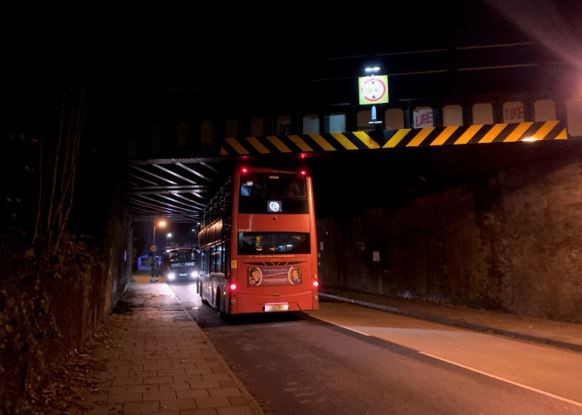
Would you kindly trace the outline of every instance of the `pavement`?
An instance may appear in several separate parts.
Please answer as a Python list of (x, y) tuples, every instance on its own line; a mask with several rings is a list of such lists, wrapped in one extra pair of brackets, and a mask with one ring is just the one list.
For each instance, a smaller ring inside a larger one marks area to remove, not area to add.
[(93, 408), (87, 410), (85, 414), (149, 414), (210, 415), (254, 415), (263, 414), (258, 404), (241, 383), (201, 329), (184, 309), (170, 288), (163, 282), (151, 283), (146, 275), (134, 275), (133, 280), (124, 296), (104, 324), (110, 338), (94, 351), (97, 368), (94, 372), (98, 388), (91, 398)]
[[(98, 382), (98, 392), (91, 397), (92, 409), (87, 410), (85, 414), (155, 414), (204, 415), (259, 415), (263, 413), (259, 405), (239, 380), (196, 322), (192, 320), (170, 288), (162, 281), (151, 284), (147, 275), (134, 275), (128, 290), (104, 325), (110, 338), (94, 351), (98, 369), (94, 374)], [(326, 288), (319, 294), (323, 301), (342, 301), (393, 313), (440, 323), (554, 346), (582, 352), (582, 325), (447, 305), (440, 305), (409, 299), (395, 298), (344, 290)]]
[(345, 290), (329, 288), (324, 288), (324, 292), (320, 292), (321, 300), (341, 301), (360, 305), (406, 316), (482, 332), (505, 336), (527, 341), (560, 347), (582, 353), (582, 324), (568, 323), (536, 318), (532, 318), (500, 312), (482, 310), (450, 305), (441, 305), (418, 300), (388, 297), (377, 295)]

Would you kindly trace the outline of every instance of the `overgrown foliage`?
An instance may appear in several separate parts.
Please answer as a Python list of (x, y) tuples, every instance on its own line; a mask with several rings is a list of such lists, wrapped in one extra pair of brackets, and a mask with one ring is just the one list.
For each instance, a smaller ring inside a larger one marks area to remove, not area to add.
[(107, 264), (108, 260), (98, 247), (89, 248), (69, 234), (70, 215), (75, 203), (75, 191), (86, 107), (86, 89), (84, 83), (70, 82), (60, 88), (48, 98), (43, 112), (42, 129), (36, 131), (38, 145), (33, 166), (27, 166), (28, 172), (34, 172), (35, 190), (34, 200), (25, 201), (32, 207), (33, 218), (21, 218), (0, 231), (0, 265), (3, 269), (0, 279), (0, 414), (24, 414), (32, 412), (32, 404), (43, 399), (39, 394), (47, 377), (87, 334), (89, 328), (102, 318), (104, 285), (107, 273), (102, 264)]
[(81, 243), (64, 235), (62, 249), (52, 258), (50, 267), (34, 272), (39, 260), (25, 254), (19, 257), (1, 248), (2, 262), (10, 262), (0, 291), (0, 413), (27, 413), (30, 404), (40, 399), (38, 393), (46, 379), (68, 352), (73, 349), (102, 316), (90, 314), (88, 310), (103, 310), (102, 295), (105, 275), (98, 263), (99, 256)]

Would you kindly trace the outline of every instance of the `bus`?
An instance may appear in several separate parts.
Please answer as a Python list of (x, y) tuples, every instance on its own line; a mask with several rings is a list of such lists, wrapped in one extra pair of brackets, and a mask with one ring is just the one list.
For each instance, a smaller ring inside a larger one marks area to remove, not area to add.
[(200, 261), (200, 294), (203, 301), (216, 309), (220, 316), (253, 313), (286, 312), (313, 310), (319, 309), (318, 288), (316, 226), (311, 176), (305, 168), (283, 169), (238, 165), (226, 183), (211, 200), (204, 212), (199, 235)]
[(196, 261), (196, 249), (191, 247), (175, 247), (166, 250), (162, 256), (162, 266), (163, 272), (166, 282), (170, 283), (175, 282), (193, 282), (198, 280), (198, 271)]

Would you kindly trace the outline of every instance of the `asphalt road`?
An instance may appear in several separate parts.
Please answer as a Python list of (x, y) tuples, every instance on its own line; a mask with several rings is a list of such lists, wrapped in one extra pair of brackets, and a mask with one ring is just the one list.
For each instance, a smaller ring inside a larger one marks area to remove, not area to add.
[[(216, 312), (201, 303), (192, 285), (172, 285), (174, 291), (249, 391), (258, 401), (266, 414), (488, 414), (582, 414), (582, 404), (577, 406), (575, 382), (568, 373), (539, 373), (539, 369), (524, 368), (521, 382), (512, 382), (502, 376), (492, 377), (488, 372), (497, 373), (500, 360), (507, 359), (508, 347), (491, 348), (493, 355), (485, 353), (490, 336), (475, 338), (474, 333), (456, 329), (454, 336), (445, 336), (436, 329), (424, 326), (427, 322), (418, 321), (420, 325), (413, 327), (414, 323), (391, 320), (394, 337), (376, 337), (378, 329), (386, 334), (384, 316), (393, 319), (393, 315), (375, 310), (379, 315), (358, 311), (340, 304), (322, 304), (322, 311), (310, 314), (330, 320), (339, 319), (344, 328), (305, 314), (256, 316), (239, 319), (227, 324), (217, 319)], [(571, 401), (534, 388), (525, 387), (530, 376), (542, 376), (543, 382), (555, 385), (558, 393), (560, 384)], [(532, 345), (513, 341), (511, 353), (526, 354), (533, 361), (545, 362), (550, 348), (531, 351)], [(477, 359), (482, 373), (472, 369), (473, 361), (466, 359)], [(472, 349), (477, 344), (483, 348), (473, 353), (460, 353)], [(456, 356), (461, 356), (463, 364), (455, 362)], [(432, 349), (433, 338), (437, 349)]]

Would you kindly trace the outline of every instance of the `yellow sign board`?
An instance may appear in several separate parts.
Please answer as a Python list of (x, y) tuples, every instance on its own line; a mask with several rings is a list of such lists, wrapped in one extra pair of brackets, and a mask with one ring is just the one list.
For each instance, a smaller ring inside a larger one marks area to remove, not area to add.
[(359, 105), (372, 105), (385, 103), (389, 103), (388, 86), (388, 75), (375, 75), (373, 76), (369, 76), (359, 77), (358, 81), (359, 87)]

